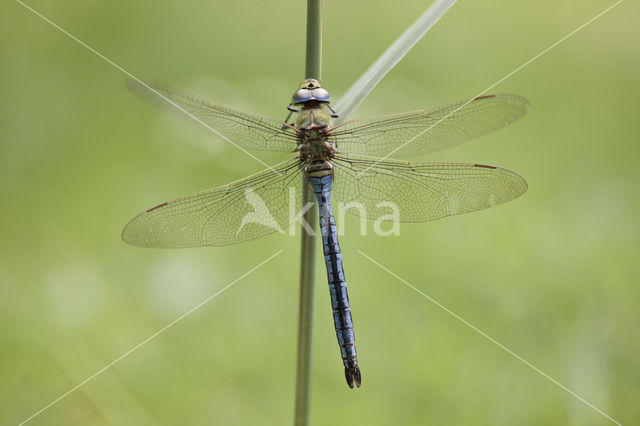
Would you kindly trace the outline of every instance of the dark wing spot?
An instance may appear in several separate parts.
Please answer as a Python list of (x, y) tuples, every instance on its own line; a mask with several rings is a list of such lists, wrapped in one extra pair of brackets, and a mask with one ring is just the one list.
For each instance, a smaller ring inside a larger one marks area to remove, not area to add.
[(475, 167), (479, 167), (491, 169), (497, 169), (497, 167), (488, 165), (478, 164), (474, 164)]
[(147, 210), (146, 211), (146, 212), (150, 212), (154, 210), (162, 207), (168, 204), (168, 202), (164, 202), (164, 203), (158, 205)]
[(497, 95), (483, 95), (485, 96), (480, 96), (473, 99), (475, 100), (479, 100), (483, 99), (492, 98), (496, 96)]

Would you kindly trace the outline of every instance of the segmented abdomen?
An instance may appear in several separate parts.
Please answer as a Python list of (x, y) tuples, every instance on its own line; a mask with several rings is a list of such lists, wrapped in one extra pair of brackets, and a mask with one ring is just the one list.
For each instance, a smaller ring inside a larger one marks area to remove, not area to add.
[(335, 221), (331, 207), (330, 198), (333, 175), (329, 174), (325, 176), (310, 176), (309, 180), (319, 205), (319, 217), (323, 243), (323, 247), (334, 319), (334, 323), (343, 361), (345, 368), (345, 374), (347, 382), (352, 389), (355, 385), (359, 388), (361, 381), (361, 376), (357, 361), (353, 325), (342, 261)]

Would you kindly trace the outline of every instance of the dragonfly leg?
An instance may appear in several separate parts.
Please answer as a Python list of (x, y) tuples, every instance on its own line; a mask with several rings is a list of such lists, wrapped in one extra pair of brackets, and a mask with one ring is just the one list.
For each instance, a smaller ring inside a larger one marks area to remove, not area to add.
[(331, 115), (332, 118), (338, 118), (339, 116), (337, 112), (328, 104), (327, 105), (328, 109), (330, 110), (332, 114)]
[(289, 105), (288, 107), (287, 105), (287, 109), (289, 112), (287, 116), (284, 121), (285, 125), (282, 126), (281, 130), (285, 130), (287, 127), (288, 123), (287, 123), (291, 116), (293, 112), (300, 112), (300, 110)]

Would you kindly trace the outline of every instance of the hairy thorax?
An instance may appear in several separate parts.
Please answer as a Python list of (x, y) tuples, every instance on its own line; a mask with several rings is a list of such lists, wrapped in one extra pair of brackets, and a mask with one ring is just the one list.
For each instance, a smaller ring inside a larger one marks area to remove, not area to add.
[(300, 153), (300, 157), (306, 162), (305, 170), (311, 176), (320, 176), (329, 174), (333, 172), (333, 167), (330, 161), (335, 153), (335, 149), (328, 131), (332, 124), (330, 115), (319, 104), (317, 106), (303, 109), (300, 113), (296, 121), (295, 126), (301, 133), (297, 149)]

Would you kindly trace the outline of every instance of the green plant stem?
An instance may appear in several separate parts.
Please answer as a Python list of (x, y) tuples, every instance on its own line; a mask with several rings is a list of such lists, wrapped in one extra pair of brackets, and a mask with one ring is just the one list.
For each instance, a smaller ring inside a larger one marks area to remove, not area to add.
[[(312, 336), (313, 326), (313, 304), (316, 238), (315, 233), (308, 233), (303, 225), (302, 232), (300, 282), (298, 349), (296, 383), (296, 393), (294, 423), (297, 426), (304, 426), (308, 425), (311, 384)], [(321, 79), (323, 0), (308, 0), (305, 78)], [(303, 219), (315, 232), (317, 221), (317, 210), (313, 206), (304, 213)], [(306, 180), (302, 183), (303, 191), (302, 199), (304, 204), (311, 203), (315, 204), (315, 199)]]
[(321, 77), (322, 59), (322, 36), (323, 14), (323, 0), (308, 0), (307, 19), (306, 48), (306, 55), (305, 78), (313, 78), (320, 81)]

